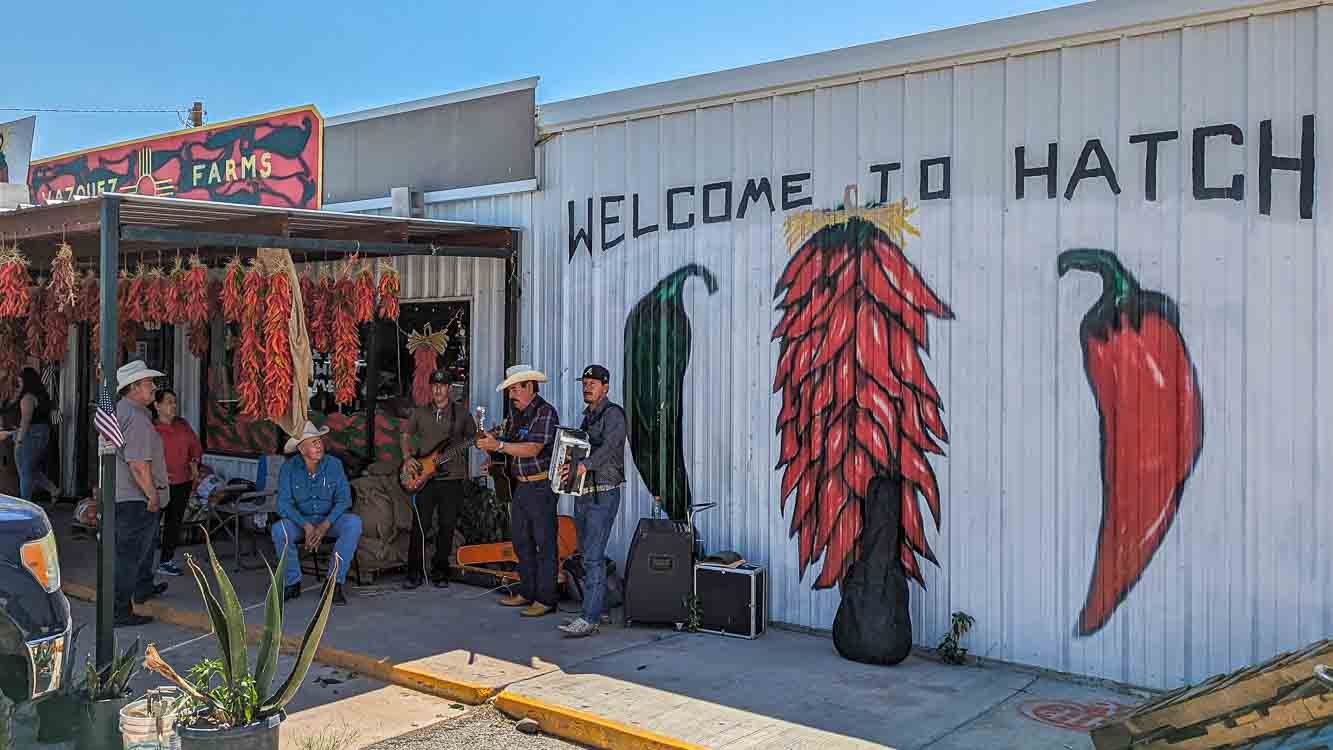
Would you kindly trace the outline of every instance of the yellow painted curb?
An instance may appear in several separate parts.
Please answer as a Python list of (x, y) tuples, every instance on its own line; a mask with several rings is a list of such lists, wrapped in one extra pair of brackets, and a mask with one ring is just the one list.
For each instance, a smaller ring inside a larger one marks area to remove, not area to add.
[(451, 699), (469, 705), (480, 705), (499, 693), (501, 689), (497, 687), (486, 686), (455, 679), (448, 678), (410, 666), (396, 665), (391, 668), (391, 677), (388, 681), (400, 686), (440, 697)]
[(705, 750), (704, 746), (669, 737), (607, 719), (579, 710), (553, 704), (505, 690), (496, 697), (495, 704), (498, 709), (515, 719), (533, 718), (545, 733), (605, 750)]
[[(470, 705), (480, 705), (496, 695), (501, 689), (446, 677), (410, 666), (396, 664), (387, 658), (322, 646), (316, 652), (314, 659), (319, 663), (363, 674), (386, 683)], [(136, 611), (153, 617), (159, 621), (202, 633), (212, 633), (211, 619), (203, 612), (177, 610), (155, 600), (134, 606)], [(79, 583), (69, 582), (61, 586), (68, 597), (95, 603), (97, 591), (93, 588)], [(298, 652), (301, 641), (299, 637), (284, 634), (281, 649), (287, 654)], [(248, 638), (256, 641), (263, 631), (257, 624), (247, 627)]]

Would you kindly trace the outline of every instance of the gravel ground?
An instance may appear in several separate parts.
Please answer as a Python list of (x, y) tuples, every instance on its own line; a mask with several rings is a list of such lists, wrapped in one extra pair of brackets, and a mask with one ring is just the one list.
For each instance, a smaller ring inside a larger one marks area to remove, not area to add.
[(512, 721), (490, 705), (482, 705), (471, 710), (462, 716), (414, 733), (387, 740), (371, 746), (366, 750), (445, 750), (453, 748), (472, 750), (499, 748), (519, 750), (574, 750), (583, 746), (541, 734), (529, 736), (516, 730)]

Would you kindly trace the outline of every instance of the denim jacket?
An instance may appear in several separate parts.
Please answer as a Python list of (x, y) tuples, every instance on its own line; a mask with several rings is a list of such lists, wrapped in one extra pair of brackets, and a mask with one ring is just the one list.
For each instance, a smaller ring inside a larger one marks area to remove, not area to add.
[(299, 525), (307, 523), (316, 524), (326, 520), (332, 525), (351, 508), (352, 502), (350, 486), (340, 460), (326, 454), (317, 465), (313, 475), (307, 471), (303, 457), (298, 454), (287, 461), (280, 470), (276, 504), (278, 514), (283, 518)]
[(607, 488), (619, 486), (625, 482), (625, 457), (626, 421), (623, 409), (604, 397), (601, 401), (588, 407), (580, 428), (588, 433), (591, 452), (581, 463), (589, 474), (589, 480), (596, 488)]

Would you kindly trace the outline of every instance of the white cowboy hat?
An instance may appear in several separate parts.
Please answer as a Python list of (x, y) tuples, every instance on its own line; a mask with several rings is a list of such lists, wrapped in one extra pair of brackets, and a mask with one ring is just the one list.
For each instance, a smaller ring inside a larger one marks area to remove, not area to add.
[(306, 421), (302, 433), (299, 437), (289, 438), (286, 443), (284, 448), (284, 452), (289, 454), (295, 452), (300, 444), (309, 439), (323, 436), (329, 432), (329, 428), (317, 428), (310, 421)]
[(147, 378), (165, 377), (164, 373), (148, 368), (145, 362), (141, 360), (134, 360), (117, 369), (117, 376), (118, 390), (122, 390), (132, 384)]
[(506, 377), (496, 389), (497, 392), (502, 392), (511, 385), (527, 381), (548, 382), (548, 378), (542, 373), (531, 366), (522, 364), (509, 367), (506, 371)]

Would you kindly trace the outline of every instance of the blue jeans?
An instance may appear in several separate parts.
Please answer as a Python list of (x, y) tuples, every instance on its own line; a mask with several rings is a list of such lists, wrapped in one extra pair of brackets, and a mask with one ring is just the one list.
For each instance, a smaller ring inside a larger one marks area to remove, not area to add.
[(116, 503), (115, 538), (116, 561), (115, 566), (114, 603), (116, 616), (130, 615), (132, 596), (142, 598), (151, 593), (154, 585), (154, 555), (160, 514), (148, 511), (147, 502), (128, 501)]
[(622, 488), (618, 488), (575, 497), (575, 523), (577, 531), (578, 545), (584, 566), (583, 619), (596, 625), (604, 612), (607, 587), (606, 564), (606, 548), (621, 501)]
[(32, 501), (34, 492), (39, 489), (50, 491), (55, 487), (50, 479), (45, 476), (43, 468), (50, 436), (50, 424), (31, 424), (28, 429), (26, 436), (19, 445), (15, 456), (19, 477), (21, 498)]
[(530, 601), (538, 602), (554, 608), (558, 603), (557, 566), (558, 562), (557, 515), (557, 499), (548, 481), (516, 482), (511, 503), (511, 535), (515, 553), (518, 558), (518, 570), (520, 578), (517, 588), (519, 594)]
[[(362, 531), (362, 520), (356, 515), (347, 511), (328, 530), (325, 536), (335, 540), (334, 551), (340, 556), (340, 563), (336, 575), (336, 581), (339, 585), (345, 582), (346, 575), (355, 554)], [(288, 544), (295, 545), (304, 540), (305, 533), (302, 527), (286, 519), (282, 519), (272, 525), (271, 533), (276, 553), (280, 558)], [(284, 574), (284, 581), (287, 586), (298, 584), (301, 580), (300, 559), (300, 547), (293, 546), (288, 552)]]

